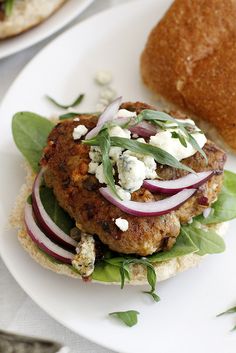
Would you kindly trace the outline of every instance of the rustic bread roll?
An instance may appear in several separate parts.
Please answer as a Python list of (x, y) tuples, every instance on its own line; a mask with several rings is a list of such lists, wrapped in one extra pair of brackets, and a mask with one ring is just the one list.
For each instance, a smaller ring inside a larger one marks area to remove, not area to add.
[(10, 16), (6, 17), (0, 21), (0, 39), (4, 39), (13, 36), (17, 35), (39, 24), (55, 12), (66, 0), (16, 0), (14, 3), (12, 12)]
[[(81, 278), (69, 265), (52, 262), (48, 256), (40, 250), (27, 233), (24, 223), (24, 208), (27, 197), (31, 193), (35, 175), (27, 164), (26, 166), (27, 175), (25, 184), (22, 187), (19, 196), (18, 196), (13, 210), (10, 219), (11, 226), (18, 229), (18, 239), (25, 250), (29, 253), (32, 258), (42, 266), (57, 273), (76, 278)], [(158, 263), (153, 264), (157, 275), (157, 282), (165, 280), (175, 275), (199, 264), (203, 258), (203, 257), (193, 253), (180, 257)], [(132, 264), (130, 267), (130, 280), (128, 283), (132, 285), (140, 285), (147, 284), (147, 279), (146, 270), (141, 264)], [(210, 227), (216, 230), (219, 235), (224, 235), (228, 227), (228, 223), (224, 222)], [(118, 282), (99, 282), (105, 284), (121, 284)], [(92, 282), (98, 282), (97, 280)]]
[(212, 138), (216, 138), (216, 132), (230, 148), (236, 151), (236, 0), (176, 0), (162, 19), (151, 32), (141, 58), (141, 70), (144, 83), (161, 98), (195, 117), (204, 123)]

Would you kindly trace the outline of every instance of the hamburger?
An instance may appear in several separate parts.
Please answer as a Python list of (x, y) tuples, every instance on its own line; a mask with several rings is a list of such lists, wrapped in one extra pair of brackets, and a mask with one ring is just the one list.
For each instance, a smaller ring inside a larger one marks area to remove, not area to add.
[(0, 0), (0, 39), (5, 39), (10, 37), (15, 36), (28, 30), (31, 28), (36, 26), (42, 22), (50, 16), (66, 2), (66, 0)]
[(12, 225), (18, 228), (18, 239), (26, 251), (41, 265), (58, 273), (91, 281), (97, 281), (105, 283), (138, 284), (150, 283), (151, 288), (150, 293), (156, 301), (155, 283), (166, 279), (199, 263), (204, 255), (223, 252), (225, 248), (224, 241), (220, 235), (224, 234), (227, 222), (236, 216), (236, 192), (235, 188), (236, 174), (224, 170), (227, 154), (213, 142), (206, 139), (204, 134), (191, 119), (179, 113), (166, 114), (145, 103), (122, 102), (120, 97), (108, 105), (102, 114), (86, 114), (70, 113), (62, 115), (56, 123), (30, 112), (19, 112), (13, 117), (12, 128), (15, 143), (26, 159), (27, 179), (17, 199), (11, 218)]
[(151, 31), (141, 57), (141, 73), (145, 85), (155, 93), (158, 99), (162, 100), (168, 109), (177, 109), (183, 111), (193, 118), (199, 125), (213, 140), (217, 140), (225, 149), (236, 151), (236, 114), (235, 98), (236, 82), (236, 5), (235, 1), (225, 0), (175, 0), (164, 16)]

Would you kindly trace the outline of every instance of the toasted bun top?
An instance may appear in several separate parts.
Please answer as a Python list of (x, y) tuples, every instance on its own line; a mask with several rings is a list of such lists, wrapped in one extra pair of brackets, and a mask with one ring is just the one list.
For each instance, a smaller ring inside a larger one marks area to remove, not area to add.
[(37, 25), (43, 21), (56, 11), (66, 0), (18, 0), (14, 2), (13, 9), (11, 15), (0, 22), (0, 39), (4, 39), (13, 36), (17, 35)]
[(141, 58), (141, 69), (144, 82), (155, 92), (171, 103), (196, 116), (207, 121), (216, 128), (218, 132), (231, 148), (236, 150), (236, 101), (235, 97), (236, 91), (236, 0), (176, 0), (163, 18), (151, 32)]

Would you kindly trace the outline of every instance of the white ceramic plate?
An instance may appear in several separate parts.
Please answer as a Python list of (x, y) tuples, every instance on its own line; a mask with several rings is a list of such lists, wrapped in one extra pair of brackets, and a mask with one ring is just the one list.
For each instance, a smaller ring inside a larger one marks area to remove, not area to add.
[(14, 37), (1, 41), (0, 42), (0, 59), (8, 56), (19, 51), (31, 46), (44, 39), (48, 37), (62, 28), (71, 21), (77, 16), (85, 10), (94, 0), (70, 0), (66, 3), (57, 11), (50, 17), (39, 25), (26, 32)]
[[(98, 69), (110, 69), (114, 76), (114, 87), (127, 100), (142, 100), (153, 103), (152, 97), (142, 84), (139, 73), (139, 57), (150, 29), (161, 16), (170, 4), (171, 0), (146, 0), (139, 2), (132, 2), (124, 6), (107, 11), (92, 18), (68, 31), (51, 43), (27, 66), (14, 83), (3, 102), (1, 111), (0, 144), (1, 162), (0, 185), (0, 225), (1, 229), (0, 244), (1, 255), (11, 273), (26, 292), (49, 314), (70, 329), (99, 344), (119, 352), (130, 353), (171, 353), (210, 353), (235, 353), (235, 335), (229, 332), (235, 321), (232, 316), (216, 318), (216, 314), (234, 304), (236, 300), (236, 239), (235, 232), (236, 222), (231, 222), (231, 227), (226, 237), (227, 249), (225, 253), (207, 257), (200, 266), (158, 285), (158, 292), (162, 299), (160, 303), (154, 304), (150, 298), (142, 293), (143, 287), (126, 287), (123, 291), (117, 286), (108, 286), (100, 284), (86, 284), (80, 281), (57, 275), (40, 267), (21, 248), (17, 240), (15, 231), (6, 231), (7, 218), (15, 198), (24, 179), (24, 172), (21, 167), (22, 158), (14, 145), (11, 135), (11, 118), (13, 113), (20, 110), (31, 110), (48, 116), (55, 110), (43, 97), (46, 92), (65, 102), (69, 101), (80, 92), (86, 92), (86, 97), (80, 111), (90, 111), (94, 109), (98, 95), (98, 89), (93, 80), (94, 74)], [(140, 312), (139, 324), (129, 329), (107, 316), (108, 312), (135, 309)], [(231, 157), (227, 167), (236, 171), (236, 159)]]

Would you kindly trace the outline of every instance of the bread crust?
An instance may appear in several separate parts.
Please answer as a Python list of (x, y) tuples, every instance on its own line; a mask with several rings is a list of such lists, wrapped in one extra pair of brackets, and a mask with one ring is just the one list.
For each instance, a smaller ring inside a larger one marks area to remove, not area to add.
[[(21, 188), (10, 217), (10, 222), (11, 226), (18, 229), (18, 239), (23, 247), (35, 261), (45, 268), (62, 275), (81, 279), (81, 276), (68, 265), (54, 262), (52, 262), (48, 256), (40, 250), (27, 233), (24, 223), (24, 208), (27, 197), (31, 192), (35, 176), (28, 164), (25, 164), (26, 173), (26, 182)], [(158, 282), (165, 280), (176, 275), (176, 274), (184, 271), (199, 264), (203, 257), (195, 254), (189, 254), (171, 260), (153, 264), (156, 272)], [(135, 285), (142, 285), (147, 284), (146, 270), (141, 264), (130, 264), (130, 279), (126, 284)], [(223, 235), (227, 229), (227, 222), (219, 224), (210, 227), (217, 230), (218, 234)], [(119, 285), (119, 282), (101, 282), (93, 280), (95, 282), (105, 284), (114, 284)]]
[(236, 152), (236, 101), (235, 97), (236, 83), (236, 0), (176, 0), (163, 18), (150, 33), (146, 46), (141, 57), (141, 71), (144, 83), (154, 92), (184, 111), (209, 123), (232, 149)]
[(0, 40), (1, 40), (18, 35), (36, 26), (42, 22), (50, 16), (62, 6), (67, 0), (19, 0), (14, 3), (13, 9), (11, 15), (0, 22)]

